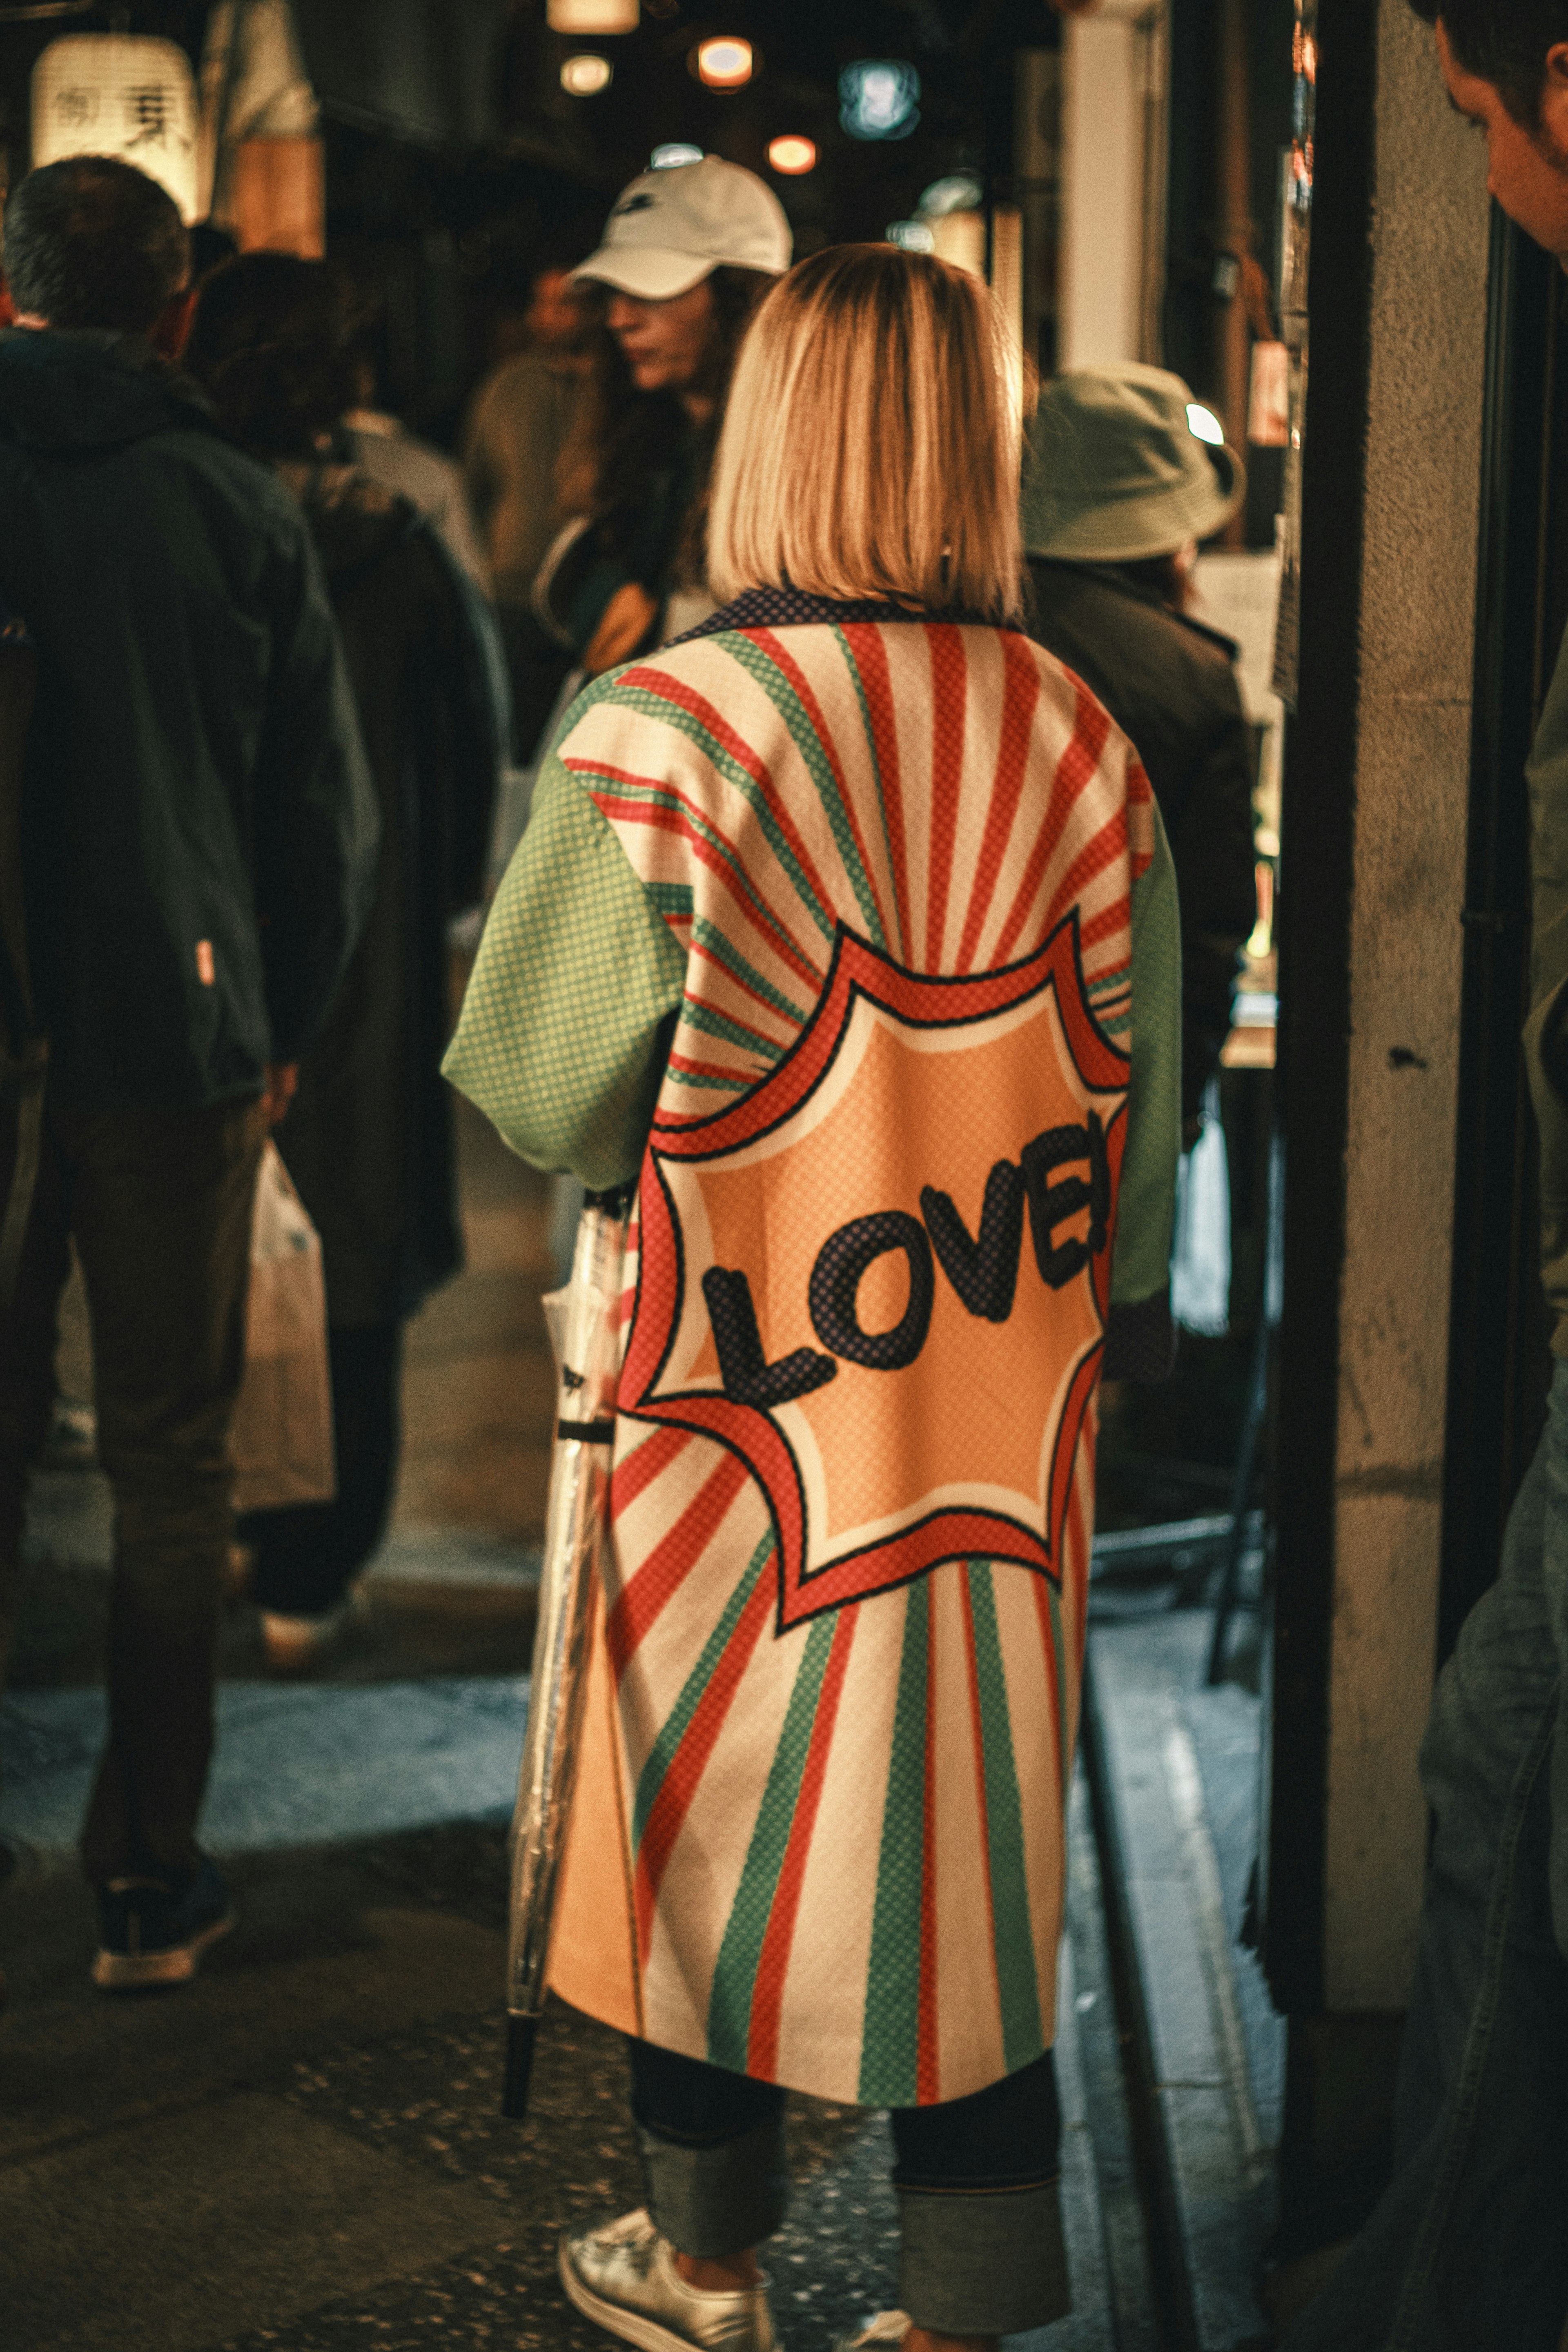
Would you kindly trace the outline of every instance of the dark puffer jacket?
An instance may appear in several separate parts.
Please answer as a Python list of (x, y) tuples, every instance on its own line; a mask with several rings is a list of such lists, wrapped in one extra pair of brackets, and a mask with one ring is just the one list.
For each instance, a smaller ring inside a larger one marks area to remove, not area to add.
[(232, 447), (217, 432), (202, 394), (161, 362), (141, 337), (18, 329), (0, 335), (0, 602), (25, 621), (37, 652), (37, 696), (27, 747), (22, 855), (30, 957), (57, 1102), (79, 1109), (206, 1105), (258, 1094), (268, 1062), (295, 1060), (319, 1030), (370, 902), (377, 829), (375, 805), (331, 609), (303, 516), (270, 471)]
[(1084, 680), (1133, 743), (1147, 771), (1166, 827), (1177, 879), (1183, 945), (1183, 1118), (1194, 1118), (1229, 1028), (1237, 956), (1257, 919), (1252, 810), (1253, 750), (1233, 666), (1235, 648), (1228, 639), (1172, 611), (1155, 593), (1129, 580), (1118, 568), (1029, 559), (1036, 609), (1026, 624), (1035, 637)]

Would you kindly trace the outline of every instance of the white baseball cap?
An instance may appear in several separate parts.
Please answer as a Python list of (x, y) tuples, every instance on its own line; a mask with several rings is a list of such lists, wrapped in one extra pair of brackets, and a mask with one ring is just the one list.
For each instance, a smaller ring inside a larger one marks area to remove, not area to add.
[(698, 162), (650, 171), (637, 177), (623, 191), (610, 215), (601, 247), (572, 274), (598, 280), (644, 300), (666, 300), (690, 289), (720, 266), (732, 266), (779, 276), (791, 266), (793, 234), (778, 199), (753, 173), (716, 156), (707, 155)]

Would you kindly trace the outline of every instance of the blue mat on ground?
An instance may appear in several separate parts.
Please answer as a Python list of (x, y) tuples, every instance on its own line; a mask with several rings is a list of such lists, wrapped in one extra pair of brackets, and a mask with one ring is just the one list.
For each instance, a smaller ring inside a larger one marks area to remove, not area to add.
[[(527, 1713), (528, 1677), (431, 1678), (366, 1685), (227, 1684), (218, 1691), (218, 1743), (200, 1832), (204, 1844), (218, 1854), (350, 1840), (452, 1822), (505, 1817), (512, 1804)], [(105, 1696), (100, 1688), (12, 1692), (0, 1705), (0, 1832), (41, 1848), (68, 1848), (75, 1843), (103, 1735)]]

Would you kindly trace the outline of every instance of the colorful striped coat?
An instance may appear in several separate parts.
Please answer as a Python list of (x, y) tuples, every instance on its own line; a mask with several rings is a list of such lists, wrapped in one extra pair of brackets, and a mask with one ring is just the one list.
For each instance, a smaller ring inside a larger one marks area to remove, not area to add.
[(586, 1737), (552, 1953), (551, 1981), (567, 2000), (660, 2045), (836, 2100), (901, 2105), (964, 2096), (1038, 2056), (1051, 2042), (1064, 1885), (1064, 1806), (1077, 1725), (1092, 1515), (1096, 1388), (1110, 1352), (1136, 1374), (1167, 1351), (1166, 1269), (1178, 1137), (1180, 947), (1169, 856), (1138, 760), (1085, 688), (1021, 633), (755, 591), (681, 642), (601, 680), (569, 712), (488, 928), (447, 1069), (525, 1157), (601, 1186), (638, 1176), (612, 1490), (614, 1561), (597, 1610)]

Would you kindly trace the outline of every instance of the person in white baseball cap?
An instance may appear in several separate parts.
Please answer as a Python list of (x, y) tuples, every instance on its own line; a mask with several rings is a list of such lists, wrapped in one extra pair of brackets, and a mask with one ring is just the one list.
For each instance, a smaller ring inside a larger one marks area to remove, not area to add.
[(610, 214), (600, 247), (574, 274), (601, 304), (587, 384), (560, 469), (562, 529), (535, 582), (534, 612), (592, 676), (694, 625), (713, 609), (703, 575), (702, 522), (707, 480), (736, 353), (755, 308), (792, 259), (792, 231), (778, 199), (753, 173), (714, 155), (695, 163), (649, 171), (626, 187)]

